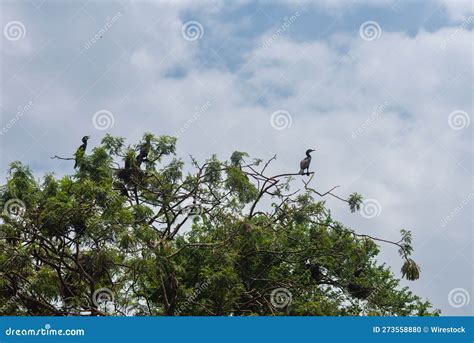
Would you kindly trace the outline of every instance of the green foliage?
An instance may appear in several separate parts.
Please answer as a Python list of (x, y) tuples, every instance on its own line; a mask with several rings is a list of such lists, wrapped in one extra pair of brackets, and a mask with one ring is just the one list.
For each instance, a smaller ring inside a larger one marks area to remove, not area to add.
[[(49, 172), (38, 182), (29, 168), (16, 161), (11, 165), (6, 183), (0, 189), (0, 200), (4, 203), (16, 199), (25, 205), (25, 212), (13, 217), (3, 210), (0, 215), (0, 315), (78, 315), (84, 311), (96, 315), (438, 315), (429, 303), (404, 288), (389, 268), (376, 262), (379, 247), (374, 239), (356, 233), (333, 219), (324, 202), (314, 199), (312, 192), (294, 193), (291, 186), (295, 179), (270, 177), (255, 171), (262, 161), (258, 159), (246, 167), (243, 163), (246, 153), (234, 152), (229, 161), (219, 161), (215, 155), (201, 164), (192, 159), (193, 170), (187, 170), (183, 161), (175, 157), (176, 139), (168, 136), (157, 137), (147, 132), (138, 144), (126, 146), (124, 138), (105, 136), (100, 146), (89, 149), (76, 173), (59, 178)], [(410, 231), (402, 230), (398, 246), (403, 259), (402, 276), (410, 280), (419, 279), (420, 269), (412, 259), (412, 239)], [(275, 306), (271, 291), (285, 288), (292, 297), (285, 307)], [(362, 196), (354, 192), (348, 199), (351, 211), (359, 210)], [(98, 301), (97, 293), (106, 290), (113, 299), (113, 306)], [(137, 155), (146, 150), (142, 166), (137, 163)]]
[(401, 236), (399, 254), (402, 256), (410, 256), (413, 251), (413, 249), (411, 245), (412, 243), (412, 236), (410, 231), (403, 229), (399, 232), (401, 232)]
[(256, 187), (250, 182), (248, 177), (239, 167), (232, 166), (227, 169), (227, 174), (226, 187), (236, 195), (238, 199), (241, 203), (246, 204), (256, 199), (258, 195), (258, 191)]
[(231, 156), (230, 160), (231, 164), (231, 166), (236, 167), (240, 167), (243, 161), (244, 157), (248, 157), (249, 156), (247, 153), (238, 151), (235, 151)]
[(406, 277), (409, 280), (415, 280), (419, 279), (420, 275), (420, 268), (415, 262), (413, 259), (407, 259), (403, 265), (401, 270), (402, 272), (402, 277)]
[(125, 139), (122, 137), (114, 137), (109, 134), (107, 134), (102, 140), (101, 142), (104, 148), (112, 155), (116, 155), (120, 152), (124, 145)]
[(220, 161), (217, 159), (216, 155), (213, 155), (208, 161), (208, 163), (205, 170), (205, 177), (206, 181), (213, 185), (214, 185), (221, 181), (222, 176), (221, 173), (222, 166)]
[(412, 258), (408, 257), (413, 253), (412, 240), (412, 236), (410, 231), (403, 229), (401, 231), (401, 239), (398, 243), (400, 248), (399, 249), (399, 254), (406, 259), (401, 269), (402, 277), (404, 277), (408, 280), (415, 280), (419, 279), (421, 269)]
[(348, 201), (351, 212), (354, 213), (355, 211), (359, 211), (363, 200), (362, 194), (354, 193), (349, 196)]

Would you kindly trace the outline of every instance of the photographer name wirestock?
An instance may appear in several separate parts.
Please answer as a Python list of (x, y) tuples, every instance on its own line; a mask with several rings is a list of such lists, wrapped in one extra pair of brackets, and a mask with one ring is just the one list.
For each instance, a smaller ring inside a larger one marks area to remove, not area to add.
[(8, 336), (85, 336), (85, 329), (51, 329), (50, 324), (46, 324), (44, 328), (34, 329), (18, 329), (10, 327), (5, 330), (5, 335)]
[(426, 326), (422, 327), (423, 326), (372, 326), (372, 332), (378, 334), (378, 333), (387, 334), (393, 333), (398, 334), (419, 334), (423, 333), (428, 334), (426, 333), (443, 334), (449, 333), (460, 334), (465, 334), (466, 330), (464, 326), (455, 326), (457, 327), (451, 326), (447, 327), (437, 326), (429, 326), (431, 327)]
[(431, 333), (466, 333), (466, 331), (464, 327), (463, 326), (459, 327), (442, 327), (436, 326), (429, 329), (431, 329)]

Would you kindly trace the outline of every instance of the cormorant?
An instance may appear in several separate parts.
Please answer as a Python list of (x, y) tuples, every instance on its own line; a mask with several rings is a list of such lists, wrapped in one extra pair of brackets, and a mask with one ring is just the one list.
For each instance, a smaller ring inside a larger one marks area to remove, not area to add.
[(362, 267), (360, 267), (356, 269), (354, 273), (355, 278), (356, 277), (360, 277), (363, 272), (364, 272), (364, 268)]
[(140, 144), (140, 149), (139, 153), (136, 158), (136, 161), (139, 168), (144, 161), (146, 161), (148, 155), (150, 151), (151, 145), (150, 147), (150, 142), (147, 141), (141, 145)]
[(304, 172), (305, 168), (308, 175), (309, 173), (309, 168), (311, 161), (311, 157), (310, 153), (316, 150), (312, 149), (308, 149), (306, 152), (306, 156), (300, 163), (300, 170), (299, 174), (303, 175), (305, 174)]
[(75, 163), (74, 168), (76, 168), (79, 166), (80, 160), (84, 157), (85, 151), (87, 147), (87, 142), (90, 137), (91, 136), (84, 136), (82, 139), (83, 144), (78, 148), (75, 154)]

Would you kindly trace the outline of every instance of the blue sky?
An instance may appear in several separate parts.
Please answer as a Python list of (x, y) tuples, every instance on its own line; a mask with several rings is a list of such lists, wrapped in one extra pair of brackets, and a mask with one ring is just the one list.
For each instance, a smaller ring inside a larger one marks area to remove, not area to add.
[[(38, 177), (53, 169), (59, 176), (73, 171), (69, 162), (48, 159), (53, 155), (68, 156), (75, 150), (84, 134), (91, 134), (91, 146), (98, 144), (105, 133), (121, 135), (133, 142), (146, 131), (179, 136), (178, 153), (185, 159), (190, 154), (201, 160), (215, 154), (226, 159), (235, 150), (244, 150), (257, 157), (269, 158), (276, 153), (278, 158), (272, 169), (277, 172), (295, 170), (306, 148), (317, 146), (312, 166), (318, 173), (317, 186), (322, 192), (339, 184), (338, 194), (345, 196), (355, 191), (362, 193), (375, 207), (375, 216), (349, 213), (346, 207), (327, 199), (333, 215), (359, 232), (396, 240), (401, 228), (411, 229), (414, 237), (415, 257), (422, 267), (422, 278), (415, 282), (403, 282), (417, 293), (427, 297), (447, 315), (472, 314), (473, 279), (472, 232), (473, 217), (472, 94), (472, 52), (474, 13), (471, 1), (350, 1), (337, 0), (316, 2), (222, 1), (165, 2), (137, 1), (2, 1), (0, 16), (3, 34), (1, 38), (1, 127), (0, 135), (2, 180), (10, 162), (19, 159), (30, 165)], [(389, 264), (398, 277), (401, 262), (392, 246), (382, 246), (380, 262)], [(459, 305), (454, 301), (453, 290), (466, 300)]]

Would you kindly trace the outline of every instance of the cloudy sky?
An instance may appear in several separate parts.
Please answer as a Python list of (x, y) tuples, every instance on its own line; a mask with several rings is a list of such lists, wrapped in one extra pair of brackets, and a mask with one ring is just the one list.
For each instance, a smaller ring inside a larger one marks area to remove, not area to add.
[[(47, 1), (1, 1), (1, 68), (0, 179), (4, 182), (8, 164), (18, 159), (29, 165), (38, 177), (53, 169), (59, 176), (73, 171), (69, 161), (50, 160), (51, 155), (72, 156), (83, 135), (91, 134), (91, 145), (96, 145), (106, 133), (127, 137), (131, 143), (147, 131), (178, 136), (178, 153), (188, 162), (191, 154), (201, 161), (215, 153), (221, 158), (228, 158), (233, 150), (242, 150), (261, 158), (279, 157), (272, 167), (274, 172), (295, 172), (306, 149), (316, 147), (312, 167), (317, 173), (314, 186), (323, 192), (338, 184), (337, 195), (346, 196), (355, 191), (362, 193), (367, 200), (362, 213), (351, 214), (345, 205), (327, 199), (335, 217), (360, 232), (398, 241), (400, 228), (412, 229), (415, 249), (414, 258), (422, 267), (422, 277), (416, 282), (402, 282), (416, 293), (428, 298), (447, 315), (473, 314), (473, 154), (473, 43), (474, 13), (472, 1), (377, 1), (347, 0), (308, 2), (210, 2)], [(391, 266), (398, 277), (402, 262), (395, 248), (384, 244), (379, 260)]]

